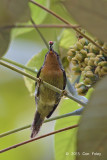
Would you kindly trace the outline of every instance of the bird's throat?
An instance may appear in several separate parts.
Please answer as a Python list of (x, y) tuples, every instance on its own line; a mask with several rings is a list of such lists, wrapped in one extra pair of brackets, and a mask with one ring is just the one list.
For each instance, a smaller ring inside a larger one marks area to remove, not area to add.
[(50, 70), (59, 70), (60, 67), (59, 66), (58, 60), (56, 55), (51, 51), (49, 51), (51, 52), (47, 55), (44, 66), (45, 67)]

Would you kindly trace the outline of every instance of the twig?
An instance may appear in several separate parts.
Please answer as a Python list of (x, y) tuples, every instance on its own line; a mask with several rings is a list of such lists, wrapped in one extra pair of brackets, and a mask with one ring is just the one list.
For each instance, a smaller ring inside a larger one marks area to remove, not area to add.
[(20, 25), (14, 24), (16, 25), (12, 25), (4, 26), (0, 27), (0, 31), (1, 30), (13, 28), (77, 28), (80, 26), (75, 25), (73, 26), (69, 25), (55, 24), (44, 24), (34, 25), (36, 26), (32, 25)]
[(1, 134), (0, 133), (0, 138), (7, 136), (12, 134), (23, 130), (31, 127), (31, 123), (30, 125), (25, 125), (27, 126), (22, 127), (12, 130), (5, 132)]
[[(70, 116), (74, 116), (79, 115), (77, 116), (81, 115), (82, 111), (83, 111), (83, 107), (81, 108), (76, 110), (72, 112), (58, 116), (45, 120), (44, 123), (50, 122), (58, 119), (65, 118)], [(0, 138), (7, 136), (20, 131), (27, 129), (31, 127), (31, 124), (27, 125), (23, 127), (18, 128), (13, 130), (8, 131), (4, 133), (0, 134)]]
[[(85, 106), (88, 104), (81, 101), (75, 97), (71, 95), (72, 94), (65, 92), (65, 93), (62, 92), (64, 91), (60, 89), (44, 81), (41, 82), (45, 85), (43, 86), (45, 86), (50, 89), (54, 91), (60, 93), (58, 94), (62, 94), (63, 93), (63, 95), (71, 99), (84, 106)], [(35, 81), (39, 81), (39, 78), (37, 78), (19, 69), (17, 69), (17, 68), (10, 65), (0, 60), (0, 64), (10, 69), (23, 75)]]
[(20, 143), (9, 147), (4, 149), (0, 151), (0, 153), (6, 152), (7, 151), (18, 147), (26, 144), (37, 140), (41, 139), (45, 137), (47, 137), (51, 135), (53, 135), (57, 133), (58, 133), (72, 129), (78, 127), (78, 124), (75, 125), (61, 129), (53, 132), (51, 132), (47, 134), (34, 138)]
[(48, 50), (49, 48), (49, 46), (46, 40), (43, 35), (38, 28), (32, 18), (31, 17), (31, 22), (34, 26), (34, 27), (40, 36), (44, 43), (47, 48)]
[[(30, 2), (37, 6), (41, 8), (47, 12), (54, 16), (58, 19), (66, 24), (73, 26), (71, 27), (73, 28), (75, 27), (66, 20), (61, 17), (54, 12), (50, 10), (38, 3), (32, 0), (30, 0)], [(79, 27), (81, 26), (76, 26)]]
[(105, 53), (107, 53), (106, 51), (97, 44), (91, 39), (86, 35), (83, 33), (77, 28), (76, 28), (66, 20), (61, 17), (54, 12), (46, 8), (40, 4), (32, 0), (30, 0), (30, 2), (41, 8), (54, 16), (58, 19), (66, 24), (71, 25), (74, 30), (84, 37), (92, 43), (101, 50)]
[(25, 69), (32, 72), (33, 73), (37, 74), (37, 71), (36, 71), (31, 68), (16, 62), (6, 58), (2, 57), (0, 59), (4, 61), (14, 65), (23, 69)]

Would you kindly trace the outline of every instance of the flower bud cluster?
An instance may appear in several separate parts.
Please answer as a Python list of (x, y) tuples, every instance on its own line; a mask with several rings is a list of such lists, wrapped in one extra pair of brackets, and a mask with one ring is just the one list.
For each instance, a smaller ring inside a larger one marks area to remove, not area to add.
[[(103, 53), (101, 50), (86, 39), (82, 37), (76, 42), (76, 44), (69, 49), (68, 54), (68, 61), (72, 63), (73, 65), (72, 69), (73, 73), (77, 75), (81, 74), (82, 76), (83, 83), (80, 83), (76, 85), (77, 90), (79, 94), (84, 95), (87, 93), (88, 89), (89, 88), (93, 86), (93, 84), (95, 84), (97, 80), (105, 75), (107, 75), (107, 54)], [(107, 43), (105, 43), (99, 40), (95, 40), (95, 43), (102, 47), (105, 50), (107, 50)]]

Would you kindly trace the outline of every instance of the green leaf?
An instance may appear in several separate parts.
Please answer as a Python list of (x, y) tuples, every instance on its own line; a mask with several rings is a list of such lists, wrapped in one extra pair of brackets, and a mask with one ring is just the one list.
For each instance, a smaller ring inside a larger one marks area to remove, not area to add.
[(77, 40), (75, 32), (73, 30), (65, 29), (63, 31), (57, 39), (57, 40), (54, 46), (55, 50), (59, 53), (63, 66), (65, 69), (66, 71), (67, 67), (68, 69), (69, 63), (67, 59), (67, 53), (69, 48), (76, 43)]
[(0, 26), (11, 25), (17, 22), (25, 22), (29, 20), (30, 18), (30, 11), (28, 5), (29, 0), (10, 0), (12, 1), (8, 0), (1, 0), (0, 3)]
[[(39, 7), (31, 3), (29, 3), (29, 5), (31, 12), (31, 16), (33, 20), (35, 23), (36, 24), (41, 24), (46, 17), (47, 16), (47, 12), (42, 9)], [(32, 28), (21, 28), (19, 29), (15, 29), (13, 32), (13, 36), (18, 36), (19, 35), (30, 31), (34, 29)], [(36, 2), (42, 5), (47, 8), (49, 8), (50, 4), (49, 5), (49, 0), (45, 1), (47, 0), (35, 0)], [(30, 21), (26, 23), (23, 23), (23, 25), (33, 25)]]
[[(46, 54), (48, 50), (47, 49), (43, 49), (42, 51), (31, 58), (27, 64), (27, 66), (32, 68), (33, 69), (37, 71), (40, 69), (43, 64), (45, 56), (45, 54)], [(34, 95), (35, 89), (35, 81), (32, 80), (26, 77), (24, 77), (25, 82), (26, 86), (28, 89), (31, 95)], [(25, 70), (25, 72), (29, 73), (34, 76), (36, 76), (36, 74), (29, 71)]]
[[(31, 3), (30, 2), (31, 14), (31, 15), (36, 24), (38, 24), (42, 23), (42, 22), (46, 16), (47, 14), (48, 13), (39, 7)], [(49, 8), (50, 4), (49, 5), (49, 0), (33, 0), (35, 1), (43, 6), (47, 8)]]
[[(60, 133), (55, 135), (55, 160), (74, 160), (74, 155), (72, 154), (71, 156), (71, 152), (75, 152), (76, 150), (76, 136), (77, 128), (73, 129), (71, 129), (71, 130)], [(79, 116), (73, 116), (65, 118), (64, 118), (56, 121), (55, 130), (56, 130), (66, 127), (71, 126), (77, 124), (78, 124)], [(61, 103), (60, 114), (61, 116), (61, 114), (65, 114), (73, 111), (79, 108), (77, 103), (74, 103), (76, 102), (69, 100), (71, 99), (66, 99), (61, 101), (64, 101)]]
[(69, 29), (65, 29), (62, 33), (61, 36), (59, 46), (68, 50), (71, 46), (75, 44), (77, 40), (75, 31)]
[(8, 48), (10, 40), (10, 30), (4, 30), (0, 31), (0, 57), (2, 57), (5, 53)]
[[(63, 19), (65, 19), (69, 22), (73, 24), (75, 24), (75, 23), (74, 19), (70, 16), (63, 6), (63, 4), (61, 2), (63, 1), (59, 0), (52, 0), (50, 1), (51, 5), (51, 10), (53, 11), (61, 17), (63, 17)], [(62, 21), (61, 21), (55, 17), (51, 18), (54, 19), (54, 24), (55, 24), (58, 23), (59, 25), (59, 23), (62, 24)], [(55, 22), (56, 20), (56, 23)]]
[(71, 0), (67, 0), (63, 2), (65, 7), (66, 7), (68, 11), (78, 22), (80, 24), (84, 27), (91, 33), (95, 36), (104, 41), (107, 41), (107, 31), (106, 33), (107, 27), (107, 1), (105, 0), (99, 0), (101, 1), (96, 0), (92, 1), (94, 0), (85, 1), (87, 0), (75, 0), (77, 1)]
[[(80, 122), (77, 138), (77, 150), (80, 154), (81, 155), (77, 157), (77, 160), (99, 160), (106, 160), (107, 158), (107, 76), (101, 80), (96, 86), (95, 90), (92, 95), (89, 102), (88, 106), (85, 109), (83, 113), (83, 115)], [(89, 155), (87, 157), (82, 155), (83, 152), (89, 153)], [(96, 152), (100, 154), (100, 156), (96, 155), (93, 154)]]
[[(70, 47), (75, 44), (77, 40), (75, 32), (72, 30), (64, 29), (60, 36), (59, 35), (57, 42), (58, 40), (57, 44), (57, 48), (59, 48), (59, 51), (62, 62), (63, 60), (64, 59), (62, 58), (67, 57), (67, 52)], [(68, 60), (67, 61), (68, 63)]]

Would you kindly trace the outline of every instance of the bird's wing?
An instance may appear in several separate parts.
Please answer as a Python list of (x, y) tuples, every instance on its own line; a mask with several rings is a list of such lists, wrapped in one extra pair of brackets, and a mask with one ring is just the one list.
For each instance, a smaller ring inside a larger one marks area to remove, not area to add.
[[(56, 100), (57, 104), (56, 102), (54, 106), (53, 105), (53, 110), (48, 114), (47, 118), (49, 118), (53, 113), (57, 107), (61, 99), (61, 97), (59, 93), (56, 93)], [(66, 82), (67, 78), (66, 80), (66, 74), (64, 69), (62, 67), (61, 69), (63, 73), (63, 90), (64, 90), (66, 86)]]
[(60, 101), (60, 99), (58, 103), (54, 105), (53, 110), (48, 114), (47, 118), (51, 118), (50, 117), (53, 113), (57, 107)]
[(64, 79), (63, 84), (63, 90), (64, 90), (66, 86), (66, 82), (67, 80), (65, 71), (62, 65), (62, 63), (60, 59), (58, 54), (54, 51), (54, 52), (57, 56), (57, 58), (61, 71), (62, 69), (63, 75), (63, 81)]
[(49, 118), (53, 113), (57, 107), (61, 99), (61, 95), (58, 93), (56, 93), (56, 102), (53, 107), (52, 111), (48, 114), (47, 118)]
[(64, 69), (62, 69), (63, 73), (63, 91), (65, 89), (66, 85), (67, 77), (66, 79), (66, 74)]
[[(36, 88), (35, 89), (35, 100), (38, 105), (39, 95), (39, 90), (40, 86), (37, 81), (35, 84)], [(37, 74), (37, 78), (39, 78), (41, 71), (42, 67), (41, 67)]]

